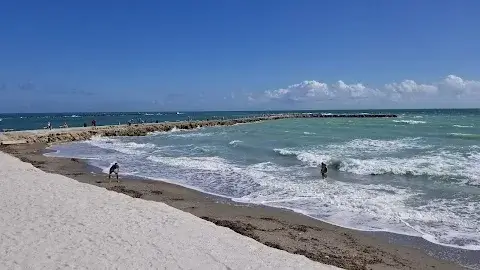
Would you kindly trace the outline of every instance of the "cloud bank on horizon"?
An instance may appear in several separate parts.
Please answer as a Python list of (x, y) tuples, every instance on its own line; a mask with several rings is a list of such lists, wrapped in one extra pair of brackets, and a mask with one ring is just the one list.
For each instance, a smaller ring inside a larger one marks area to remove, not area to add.
[(411, 109), (434, 108), (480, 108), (480, 81), (467, 79), (454, 75), (449, 75), (437, 81), (429, 83), (422, 83), (409, 79), (384, 84), (380, 87), (376, 87), (360, 82), (351, 84), (341, 80), (334, 83), (329, 83), (313, 80), (307, 80), (282, 88), (266, 90), (261, 89), (257, 92), (237, 91), (230, 91), (226, 88), (223, 93), (204, 93), (200, 91), (195, 93), (182, 92), (180, 88), (176, 93), (161, 90), (150, 92), (139, 89), (118, 95), (107, 95), (101, 91), (91, 89), (83, 90), (65, 87), (61, 88), (45, 86), (31, 82), (11, 86), (0, 83), (0, 93), (4, 94), (4, 98), (0, 108), (0, 112), (41, 112), (92, 111), (164, 111), (235, 110), (307, 110), (324, 109), (329, 110), (342, 109)]
[(387, 108), (392, 107), (405, 108), (464, 107), (480, 107), (480, 81), (465, 79), (455, 75), (449, 75), (438, 81), (426, 84), (407, 79), (400, 82), (388, 83), (379, 88), (370, 86), (361, 82), (348, 84), (341, 80), (331, 84), (314, 80), (308, 80), (282, 88), (271, 90), (267, 90), (259, 94), (249, 94), (248, 99), (251, 104), (276, 108), (292, 108), (307, 109), (325, 105), (329, 108), (337, 108), (341, 109), (362, 107), (379, 108)]

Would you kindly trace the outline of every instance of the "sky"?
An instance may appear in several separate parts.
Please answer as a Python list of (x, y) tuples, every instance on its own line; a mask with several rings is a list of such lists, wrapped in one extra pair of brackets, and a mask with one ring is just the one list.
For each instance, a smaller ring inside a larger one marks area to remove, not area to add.
[(480, 1), (408, 0), (401, 1), (359, 0), (225, 0), (91, 1), (18, 1), (3, 1), (0, 10), (0, 112), (135, 111), (318, 109), (480, 107), (480, 36), (477, 32), (480, 25)]

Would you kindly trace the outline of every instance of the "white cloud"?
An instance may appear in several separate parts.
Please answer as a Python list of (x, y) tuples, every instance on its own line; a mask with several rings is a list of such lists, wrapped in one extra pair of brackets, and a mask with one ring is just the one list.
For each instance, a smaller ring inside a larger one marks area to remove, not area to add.
[(286, 88), (282, 88), (274, 90), (268, 90), (263, 93), (267, 99), (278, 100), (301, 101), (307, 100), (312, 98), (317, 99), (328, 98), (333, 94), (328, 91), (328, 87), (325, 83), (321, 83), (316, 81), (304, 81), (297, 84), (291, 85)]
[(441, 89), (445, 92), (450, 93), (448, 92), (461, 96), (480, 95), (480, 81), (466, 80), (454, 75), (448, 75), (440, 84)]
[(438, 90), (437, 86), (433, 85), (423, 84), (417, 84), (415, 81), (411, 80), (405, 80), (400, 83), (395, 83), (386, 84), (385, 87), (386, 89), (396, 93), (403, 94), (435, 94)]
[(387, 94), (391, 100), (398, 102), (404, 100), (414, 100), (427, 97), (430, 98), (436, 94), (438, 90), (437, 86), (429, 84), (419, 84), (412, 80), (405, 80), (397, 84), (396, 82), (384, 85)]
[(480, 81), (466, 80), (454, 75), (449, 75), (439, 81), (430, 83), (419, 83), (412, 80), (404, 80), (400, 82), (387, 83), (380, 88), (373, 88), (361, 83), (348, 84), (340, 80), (330, 86), (326, 83), (313, 80), (291, 85), (285, 88), (264, 91), (260, 96), (249, 95), (249, 102), (281, 102), (294, 103), (306, 105), (313, 105), (332, 100), (338, 105), (346, 105), (354, 103), (377, 104), (385, 102), (393, 102), (397, 104), (427, 103), (426, 106), (435, 106), (435, 103), (442, 104), (451, 104), (452, 107), (457, 105), (452, 103), (463, 104), (461, 103), (470, 104), (476, 100), (480, 105)]
[(332, 89), (336, 90), (335, 91), (335, 95), (338, 97), (342, 97), (350, 99), (364, 98), (373, 97), (377, 97), (382, 96), (382, 93), (376, 89), (372, 88), (370, 88), (361, 83), (351, 84), (347, 84), (341, 80), (338, 81), (338, 82), (332, 85)]

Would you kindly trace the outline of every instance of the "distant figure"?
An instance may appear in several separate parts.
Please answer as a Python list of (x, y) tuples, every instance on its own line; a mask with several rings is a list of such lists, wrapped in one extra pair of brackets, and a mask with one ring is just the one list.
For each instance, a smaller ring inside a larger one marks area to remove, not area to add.
[(119, 175), (118, 177), (119, 171), (119, 167), (118, 163), (116, 163), (110, 167), (109, 174), (109, 179), (111, 183), (111, 174), (114, 173), (115, 173), (117, 181), (118, 182), (120, 181), (118, 179)]
[(322, 179), (325, 179), (327, 176), (327, 172), (328, 170), (326, 164), (322, 162), (321, 165), (321, 171)]
[(47, 129), (51, 130), (52, 129), (51, 122), (48, 122), (47, 125)]
[(92, 122), (91, 122), (93, 127), (96, 127), (96, 120), (94, 120), (96, 119), (92, 120)]
[(131, 126), (132, 122), (130, 119), (128, 122), (128, 126)]
[(83, 127), (87, 127), (87, 123), (85, 122), (84, 121)]
[(159, 123), (158, 119), (157, 121), (156, 119), (155, 123)]

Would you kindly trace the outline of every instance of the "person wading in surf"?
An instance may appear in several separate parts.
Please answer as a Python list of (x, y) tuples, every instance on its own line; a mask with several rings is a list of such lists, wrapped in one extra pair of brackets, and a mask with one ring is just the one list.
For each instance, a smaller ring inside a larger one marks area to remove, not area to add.
[(322, 179), (325, 179), (327, 176), (327, 172), (328, 170), (326, 164), (322, 162), (321, 165), (321, 171)]

